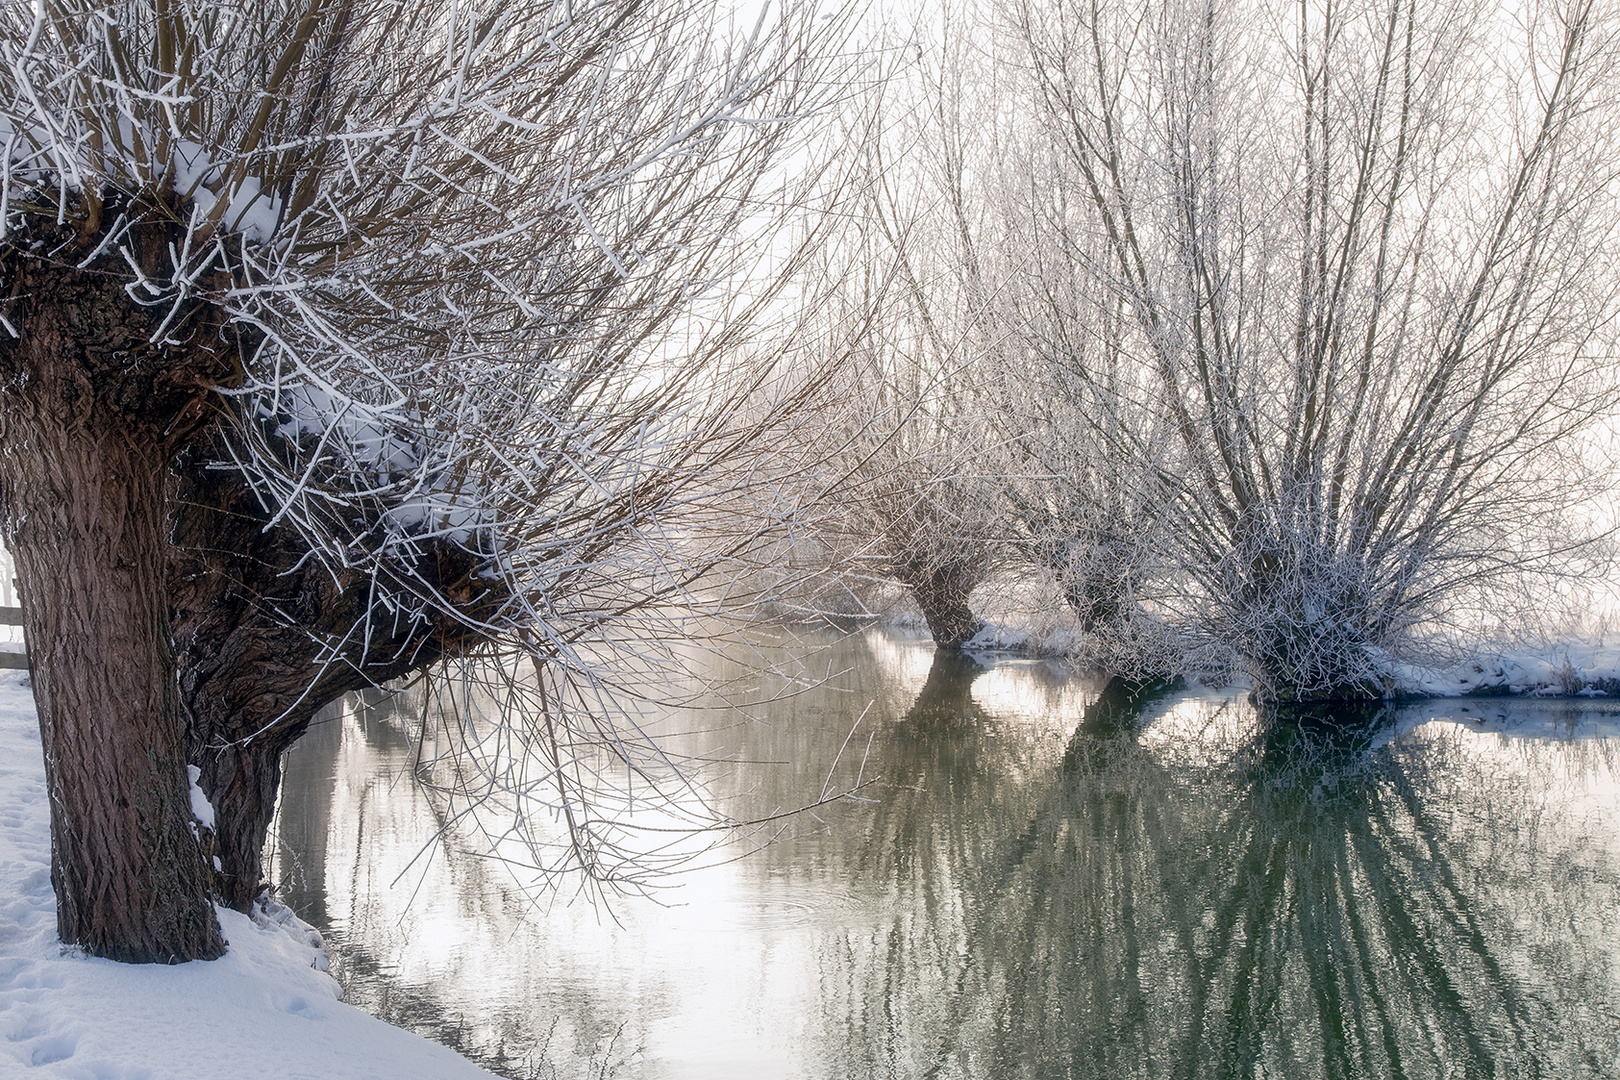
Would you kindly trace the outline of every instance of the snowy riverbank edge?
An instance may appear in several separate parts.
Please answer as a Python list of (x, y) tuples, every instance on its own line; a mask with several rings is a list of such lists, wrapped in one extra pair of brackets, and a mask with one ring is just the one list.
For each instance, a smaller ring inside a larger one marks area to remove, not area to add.
[[(1481, 647), (1477, 657), (1442, 667), (1424, 667), (1384, 658), (1388, 691), (1396, 698), (1521, 696), (1544, 697), (1620, 697), (1620, 646), (1570, 640), (1535, 649)], [(1085, 655), (1080, 631), (1066, 626), (1036, 627), (1019, 624), (987, 623), (965, 646), (969, 651), (1002, 652), (1036, 658), (1071, 660)], [(927, 636), (922, 620), (903, 617), (883, 621), (884, 628), (909, 634)], [(1242, 689), (1248, 685), (1241, 676), (1230, 674), (1210, 686)]]
[(23, 672), (0, 672), (0, 1075), (71, 1080), (209, 1080), (259, 1075), (285, 1080), (490, 1080), (492, 1075), (443, 1046), (390, 1025), (340, 1001), (337, 981), (316, 966), (320, 956), (307, 926), (294, 920), (254, 919), (226, 909), (219, 914), (230, 952), (218, 961), (166, 967), (122, 965), (63, 948), (55, 933), (55, 901), (49, 878), (49, 815), (36, 714)]

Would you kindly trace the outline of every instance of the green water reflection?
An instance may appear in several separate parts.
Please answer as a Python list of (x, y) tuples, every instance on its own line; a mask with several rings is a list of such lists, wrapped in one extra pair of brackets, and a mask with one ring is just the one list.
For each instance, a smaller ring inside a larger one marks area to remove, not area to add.
[(739, 816), (813, 799), (863, 707), (871, 757), (837, 766), (882, 776), (871, 803), (836, 805), (747, 859), (698, 871), (662, 905), (624, 901), (610, 918), (563, 898), (536, 912), (504, 869), (456, 852), (467, 847), (409, 779), (416, 719), (397, 701), (389, 717), (351, 706), (294, 753), (277, 857), (287, 897), (341, 941), (351, 999), (452, 1042), (513, 1076), (582, 1075), (595, 1068), (626, 1077), (1579, 1077), (1620, 1073), (1620, 967), (1617, 962), (1620, 711), (1602, 703), (1426, 702), (1366, 718), (1349, 734), (1267, 725), (1243, 703), (1186, 693), (1129, 700), (1039, 663), (933, 658), (924, 644), (871, 635), (830, 643), (814, 662), (844, 674), (722, 731), (681, 737), (737, 757), (721, 793)]

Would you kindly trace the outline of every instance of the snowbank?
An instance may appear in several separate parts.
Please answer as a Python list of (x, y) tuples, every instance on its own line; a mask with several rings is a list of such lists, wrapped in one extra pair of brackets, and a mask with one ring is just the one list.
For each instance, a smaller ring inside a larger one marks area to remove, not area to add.
[(1620, 647), (1569, 640), (1540, 650), (1510, 650), (1441, 669), (1392, 665), (1400, 691), (1415, 696), (1510, 695), (1604, 697), (1620, 694)]
[(0, 672), (0, 1075), (75, 1080), (206, 1080), (259, 1075), (277, 1080), (489, 1080), (489, 1074), (443, 1046), (391, 1026), (339, 1000), (339, 986), (325, 971), (317, 935), (283, 908), (251, 918), (232, 911), (219, 912), (230, 952), (219, 961), (167, 967), (122, 965), (63, 948), (55, 934), (55, 902), (49, 878), (50, 838), (42, 759), (33, 702), (21, 672)]
[[(1571, 639), (1535, 647), (1503, 648), (1481, 645), (1476, 657), (1445, 667), (1427, 667), (1398, 662), (1381, 653), (1391, 690), (1399, 697), (1521, 696), (1603, 698), (1620, 696), (1620, 645)], [(988, 619), (965, 647), (971, 651), (1003, 652), (1036, 657), (1085, 662), (1085, 638), (1073, 620), (1040, 612), (1032, 615)], [(899, 605), (881, 621), (886, 629), (927, 637), (927, 626), (913, 607)], [(1189, 679), (1215, 687), (1246, 688), (1251, 684), (1235, 668), (1216, 671), (1214, 681), (1198, 672), (1186, 673)]]

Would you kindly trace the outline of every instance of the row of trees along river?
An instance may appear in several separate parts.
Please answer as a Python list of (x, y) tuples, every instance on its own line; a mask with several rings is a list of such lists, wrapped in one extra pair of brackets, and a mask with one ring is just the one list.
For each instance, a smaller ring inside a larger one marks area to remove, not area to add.
[[(823, 789), (869, 781), (856, 798), (737, 833), (658, 837), (687, 866), (649, 899), (619, 896), (603, 908), (559, 899), (522, 866), (469, 855), (489, 848), (447, 748), (470, 716), (487, 725), (500, 710), (413, 692), (348, 700), (320, 718), (290, 755), (271, 864), (280, 896), (324, 929), (351, 1002), (439, 1039), (512, 1078), (609, 1075), (622, 1078), (1087, 1077), (1607, 1076), (1620, 1046), (1614, 924), (1620, 897), (1620, 792), (1614, 780), (1620, 714), (1610, 702), (1505, 698), (1389, 703), (1375, 728), (1340, 735), (1268, 721), (1247, 703), (1204, 690), (1130, 697), (1055, 663), (934, 651), (925, 638), (871, 630), (865, 634), (755, 635), (753, 653), (703, 659), (709, 683), (748, 682), (765, 701), (739, 713), (719, 694), (656, 720), (670, 751), (712, 762), (703, 795), (739, 819), (761, 818)], [(669, 815), (650, 803), (625, 823), (663, 829)]]
[[(1004, 0), (866, 12), (632, 1), (596, 5), (294, 0), (248, 5), (46, 0), (0, 10), (0, 533), (16, 560), (51, 795), (59, 932), (90, 953), (134, 962), (206, 959), (223, 950), (210, 899), (248, 909), (266, 884), (263, 852), (289, 746), (343, 693), (418, 675), (500, 703), (498, 725), (464, 727), (450, 756), (539, 879), (636, 892), (680, 860), (621, 816), (651, 799), (676, 830), (710, 828), (725, 815), (700, 793), (703, 756), (674, 750), (653, 719), (696, 696), (678, 674), (762, 619), (871, 616), (896, 592), (915, 603), (941, 650), (960, 649), (981, 627), (974, 605), (991, 592), (1069, 611), (1081, 661), (1133, 689), (1191, 674), (1241, 677), (1282, 729), (1307, 725), (1325, 703), (1384, 699), (1406, 670), (1578, 612), (1608, 587), (1608, 452), (1615, 398), (1617, 14), (1601, 3), (1129, 4)], [(192, 832), (187, 764), (217, 809), (211, 851)], [(860, 777), (769, 810), (840, 800)]]

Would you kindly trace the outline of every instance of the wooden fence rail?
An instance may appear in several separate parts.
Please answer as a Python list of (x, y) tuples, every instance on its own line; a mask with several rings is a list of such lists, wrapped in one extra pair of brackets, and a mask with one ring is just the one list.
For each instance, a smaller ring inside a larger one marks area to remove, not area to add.
[[(28, 665), (28, 659), (25, 652), (0, 651), (0, 670), (9, 669), (26, 669)], [(0, 625), (23, 626), (22, 608), (16, 607), (0, 606)]]

